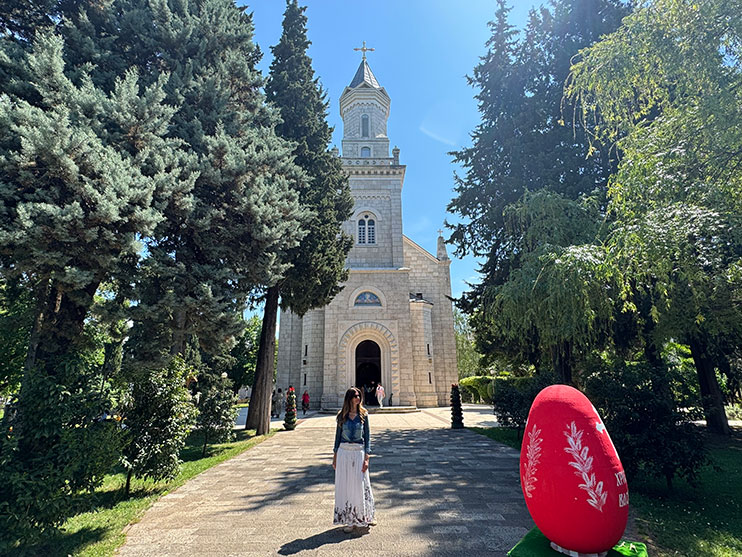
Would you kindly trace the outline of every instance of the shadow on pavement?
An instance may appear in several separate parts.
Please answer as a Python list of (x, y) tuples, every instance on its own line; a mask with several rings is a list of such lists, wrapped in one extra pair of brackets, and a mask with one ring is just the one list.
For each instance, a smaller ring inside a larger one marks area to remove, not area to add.
[(306, 550), (314, 550), (329, 544), (336, 544), (346, 540), (351, 537), (360, 537), (368, 533), (368, 529), (355, 530), (353, 533), (345, 533), (341, 527), (335, 527), (309, 537), (301, 539), (297, 539), (283, 545), (278, 551), (278, 555), (293, 555)]
[[(404, 521), (404, 531), (415, 534), (419, 543), (425, 544), (428, 555), (452, 552), (462, 554), (502, 554), (513, 546), (532, 526), (520, 489), (517, 451), (467, 430), (430, 429), (394, 429), (372, 433), (371, 481), (376, 501), (377, 519), (388, 533), (398, 519)], [(302, 465), (300, 460), (282, 468), (282, 475), (271, 479), (270, 493), (245, 494), (243, 511), (264, 511), (272, 507), (276, 513), (296, 503), (306, 507), (306, 516), (316, 519), (316, 512), (327, 513), (327, 522), (332, 521), (331, 508), (299, 502), (298, 497), (316, 498), (317, 503), (331, 495), (335, 474), (330, 464), (331, 444), (327, 448), (327, 462)], [(334, 528), (303, 539), (297, 539), (282, 546), (279, 555), (290, 555), (327, 544), (338, 543), (349, 537), (340, 529)]]

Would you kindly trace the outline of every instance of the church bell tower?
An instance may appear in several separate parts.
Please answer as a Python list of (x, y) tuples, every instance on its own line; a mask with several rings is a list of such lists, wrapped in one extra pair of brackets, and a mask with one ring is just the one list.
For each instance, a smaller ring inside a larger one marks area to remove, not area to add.
[(389, 158), (389, 140), (387, 134), (387, 121), (389, 117), (391, 100), (385, 89), (379, 85), (367, 62), (364, 51), (364, 56), (349, 86), (345, 88), (340, 98), (340, 113), (343, 120), (344, 133), (342, 143), (342, 156), (348, 158)]

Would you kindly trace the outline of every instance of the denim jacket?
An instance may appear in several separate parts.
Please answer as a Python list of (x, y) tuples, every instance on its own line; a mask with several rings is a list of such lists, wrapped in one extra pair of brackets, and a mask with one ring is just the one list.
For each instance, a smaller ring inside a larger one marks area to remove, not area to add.
[(333, 452), (337, 452), (341, 443), (350, 443), (363, 444), (365, 453), (370, 455), (370, 435), (368, 414), (362, 424), (359, 414), (353, 420), (347, 418), (342, 425), (337, 425)]

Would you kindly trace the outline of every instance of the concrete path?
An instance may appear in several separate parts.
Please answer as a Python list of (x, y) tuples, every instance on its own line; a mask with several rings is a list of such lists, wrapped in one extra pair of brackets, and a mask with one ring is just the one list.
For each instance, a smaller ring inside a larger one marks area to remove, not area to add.
[[(518, 452), (469, 431), (450, 429), (447, 407), (408, 414), (371, 415), (372, 442), (371, 479), (375, 497), (378, 525), (366, 531), (347, 534), (332, 525), (334, 497), (332, 461), (333, 416), (314, 415), (304, 420), (294, 432), (280, 432), (245, 453), (207, 471), (158, 501), (129, 531), (126, 544), (119, 552), (124, 556), (221, 556), (316, 555), (346, 557), (365, 555), (375, 557), (504, 555), (532, 526), (518, 483)], [(466, 405), (465, 425), (483, 425), (494, 419), (489, 408)]]

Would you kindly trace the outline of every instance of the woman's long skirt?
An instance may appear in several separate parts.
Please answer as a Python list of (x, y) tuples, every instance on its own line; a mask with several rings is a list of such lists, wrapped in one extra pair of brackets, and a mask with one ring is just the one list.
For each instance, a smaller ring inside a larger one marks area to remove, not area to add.
[(335, 475), (335, 502), (333, 523), (339, 525), (365, 527), (374, 521), (375, 509), (370, 483), (369, 471), (361, 472), (364, 460), (363, 445), (351, 443), (341, 443), (337, 452), (337, 457)]

